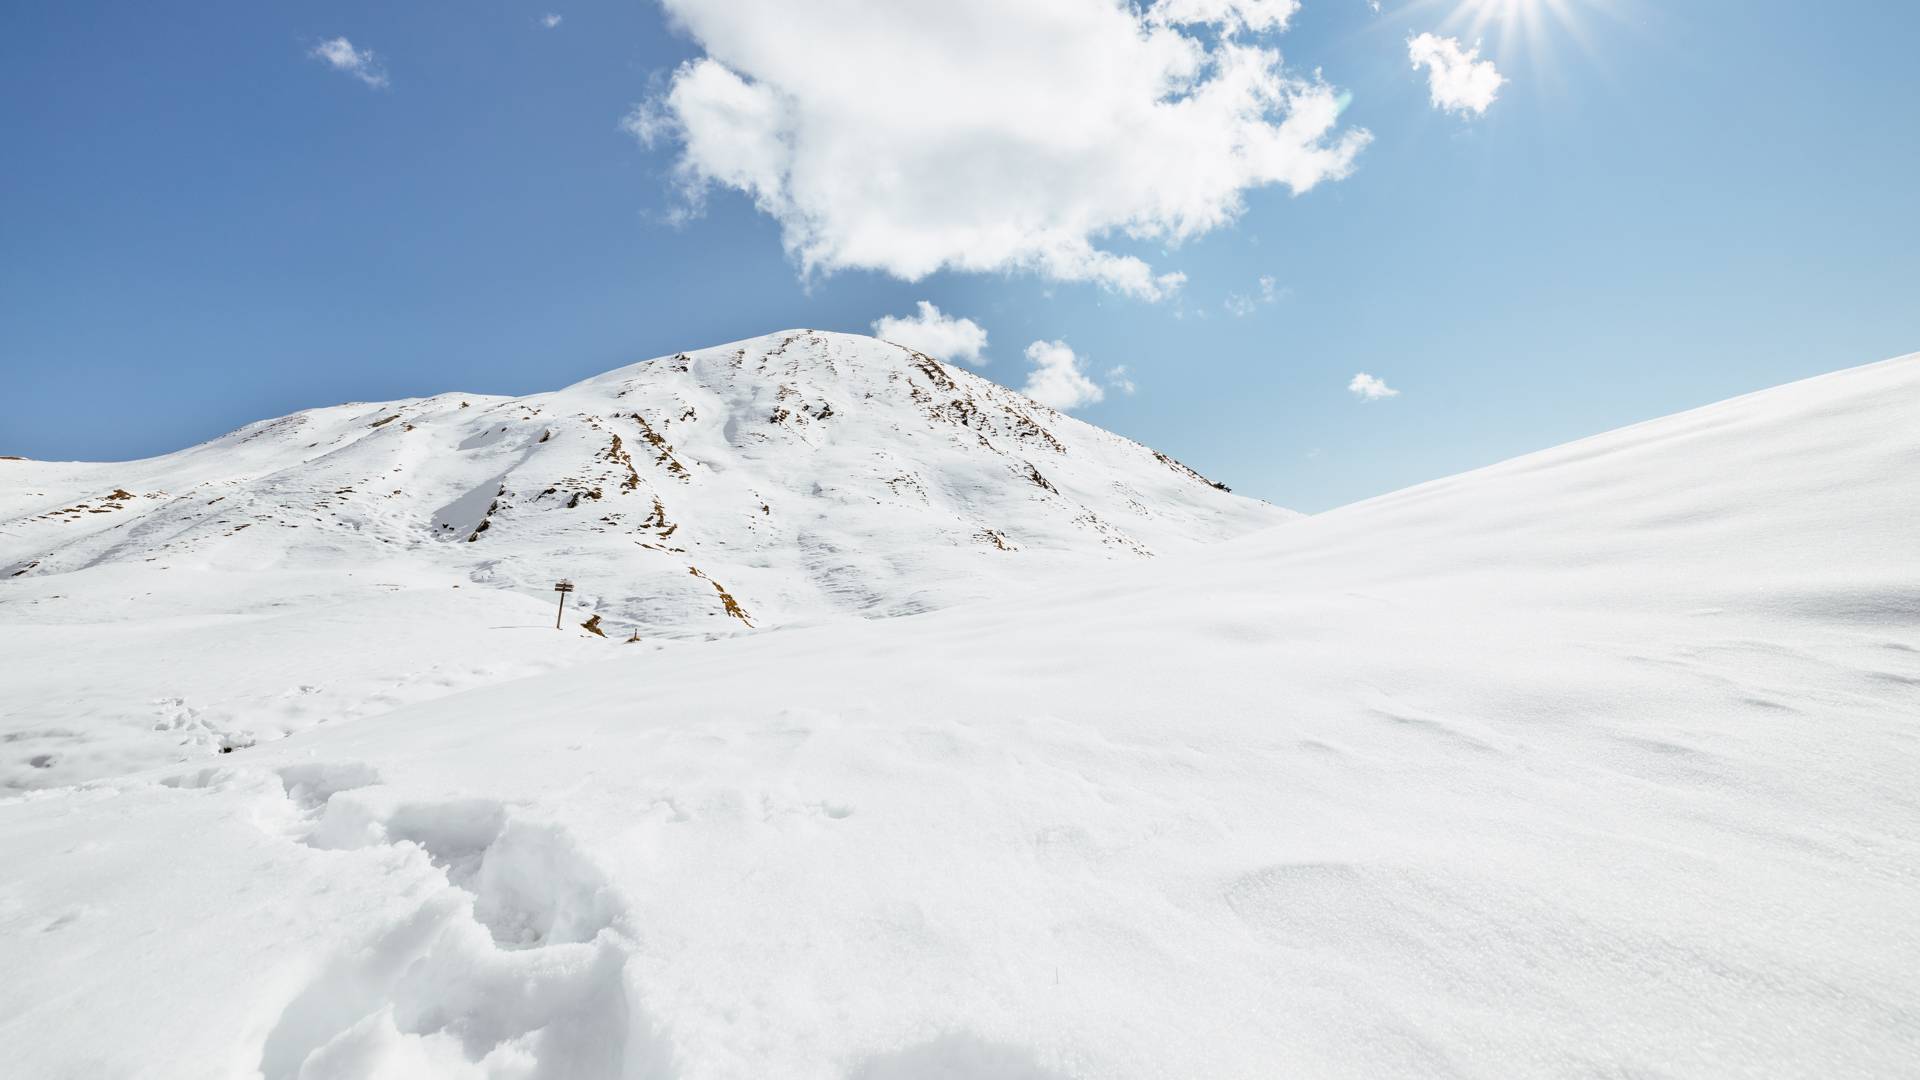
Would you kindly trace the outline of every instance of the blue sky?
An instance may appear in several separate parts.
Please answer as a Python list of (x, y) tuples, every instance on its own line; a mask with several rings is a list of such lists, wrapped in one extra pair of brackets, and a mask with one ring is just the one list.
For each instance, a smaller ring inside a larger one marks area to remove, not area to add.
[[(984, 376), (1025, 386), (1031, 342), (1063, 342), (1106, 396), (1076, 414), (1165, 450), (1243, 492), (1311, 511), (1776, 383), (1920, 349), (1920, 75), (1910, 58), (1920, 7), (1877, 3), (1513, 0), (1514, 23), (1450, 0), (1306, 0), (1281, 31), (1244, 2), (1240, 23), (1157, 24), (1150, 12), (1119, 13), (1221, 60), (1227, 47), (1279, 50), (1295, 103), (1345, 102), (1322, 148), (1363, 129), (1371, 139), (1299, 195), (1170, 130), (1101, 135), (1100, 120), (1140, 104), (1121, 75), (1087, 99), (1021, 98), (1032, 71), (1100, 72), (1141, 58), (1073, 24), (1058, 43), (997, 18), (875, 26), (830, 0), (809, 0), (804, 32), (767, 27), (755, 0), (676, 1), (678, 25), (653, 4), (415, 2), (10, 5), (0, 19), (0, 125), (7, 163), (0, 182), (0, 453), (99, 460), (159, 454), (298, 407), (460, 390), (525, 394), (635, 360), (797, 325), (859, 332), (924, 300), (986, 330)], [(822, 165), (756, 205), (741, 165), (709, 146), (748, 113), (675, 114), (676, 71), (705, 59), (760, 94), (771, 85), (801, 103), (770, 140)], [(1084, 259), (982, 254), (983, 231), (926, 244), (915, 231), (960, 204), (1085, 237), (1105, 259), (1185, 278), (1155, 299)], [(1408, 41), (1425, 32), (1472, 49), (1504, 79), (1492, 100), (1436, 106), (1431, 71), (1412, 66)], [(1136, 232), (1075, 229), (1086, 206), (1132, 216)], [(859, 57), (917, 52), (954, 63), (877, 71)], [(782, 243), (797, 220), (816, 267), (806, 273)], [(911, 189), (878, 209), (868, 186), (896, 175)], [(1371, 401), (1348, 389), (1363, 371), (1397, 392)], [(879, 156), (850, 163), (831, 152), (866, 135)], [(315, 50), (340, 37), (352, 44), (339, 67)], [(924, 174), (954, 185), (929, 203)], [(690, 216), (688, 179), (708, 181)], [(1231, 13), (1228, 0), (1179, 0)]]

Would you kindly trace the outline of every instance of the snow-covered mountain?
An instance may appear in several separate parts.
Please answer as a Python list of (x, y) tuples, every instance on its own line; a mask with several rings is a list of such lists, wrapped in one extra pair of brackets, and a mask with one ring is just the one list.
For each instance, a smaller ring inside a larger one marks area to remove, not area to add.
[[(0, 640), (35, 661), (4, 722), (17, 754), (0, 765), (0, 787), (47, 786), (247, 744), (319, 722), (365, 716), (405, 702), (598, 655), (574, 642), (511, 632), (550, 623), (555, 580), (574, 580), (569, 629), (590, 619), (607, 640), (707, 637), (849, 616), (887, 617), (1038, 587), (1091, 563), (1132, 561), (1238, 535), (1297, 515), (1226, 492), (1175, 460), (914, 351), (870, 338), (797, 330), (635, 364), (554, 392), (513, 399), (467, 394), (317, 409), (255, 424), (183, 452), (137, 462), (92, 465), (0, 460)], [(195, 656), (242, 649), (253, 658), (249, 673), (207, 680)], [(82, 641), (113, 642), (114, 675), (71, 660)], [(373, 647), (342, 658), (318, 642), (347, 628)]]
[(258, 423), (187, 451), (141, 462), (106, 465), (13, 464), (9, 469), (0, 575), (48, 575), (131, 561), (191, 561), (239, 568), (349, 564), (398, 551), (479, 582), (545, 594), (557, 576), (578, 579), (577, 605), (615, 627), (676, 636), (738, 624), (775, 625), (832, 614), (893, 615), (933, 609), (1095, 557), (1136, 557), (1231, 536), (1285, 520), (1287, 512), (1227, 493), (1167, 456), (1049, 409), (1005, 388), (897, 345), (845, 334), (793, 331), (635, 364), (554, 392), (515, 399), (463, 394), (317, 409)]
[[(1920, 728), (1920, 355), (1785, 386), (1355, 505), (1191, 553), (1079, 572), (1070, 584), (892, 621), (846, 619), (780, 633), (602, 649), (610, 658), (326, 726), (201, 763), (0, 800), (0, 1036), (21, 1075), (200, 1077), (1136, 1078), (1531, 1076), (1897, 1076), (1920, 1060)], [(344, 622), (303, 628), (327, 656), (437, 647)], [(235, 636), (229, 652), (181, 658), (211, 678), (245, 678), (251, 654)], [(109, 638), (76, 637), (101, 681), (126, 659)]]

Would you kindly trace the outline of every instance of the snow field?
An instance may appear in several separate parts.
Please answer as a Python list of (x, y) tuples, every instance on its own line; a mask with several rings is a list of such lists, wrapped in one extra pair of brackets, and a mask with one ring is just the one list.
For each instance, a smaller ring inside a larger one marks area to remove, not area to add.
[(1062, 576), (1043, 589), (901, 619), (848, 621), (630, 652), (306, 730), (229, 756), (0, 801), (0, 966), (0, 1032), (32, 1075), (645, 1077), (1900, 1076), (1920, 1054), (1920, 628), (1914, 523), (1920, 520), (1920, 357), (1838, 373), (1633, 428), (1173, 557)]

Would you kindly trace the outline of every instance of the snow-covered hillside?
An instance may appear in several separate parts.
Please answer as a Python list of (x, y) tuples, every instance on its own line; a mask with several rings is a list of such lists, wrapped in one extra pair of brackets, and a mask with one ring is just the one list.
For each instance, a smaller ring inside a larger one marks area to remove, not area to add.
[[(1071, 586), (888, 621), (848, 620), (776, 634), (634, 646), (604, 660), (324, 727), (219, 759), (0, 801), (0, 1035), (22, 1075), (234, 1077), (969, 1077), (1896, 1076), (1920, 1054), (1920, 356), (1810, 380), (1582, 442), (1178, 556), (1082, 572)], [(316, 629), (313, 647), (348, 656), (363, 644)], [(239, 649), (197, 661), (215, 674), (246, 667)]]
[[(17, 664), (0, 730), (10, 741), (0, 789), (55, 785), (246, 745), (318, 723), (375, 715), (400, 704), (605, 655), (606, 641), (700, 638), (844, 617), (891, 617), (1038, 586), (1080, 566), (1171, 552), (1285, 521), (1295, 515), (1223, 491), (1173, 459), (923, 355), (870, 337), (792, 331), (633, 365), (555, 392), (514, 399), (465, 394), (318, 409), (259, 423), (175, 455), (115, 465), (0, 461), (0, 646)], [(531, 633), (552, 623), (553, 582), (575, 580), (569, 629), (596, 615), (605, 642)], [(238, 672), (200, 662), (206, 655), (247, 655)]]

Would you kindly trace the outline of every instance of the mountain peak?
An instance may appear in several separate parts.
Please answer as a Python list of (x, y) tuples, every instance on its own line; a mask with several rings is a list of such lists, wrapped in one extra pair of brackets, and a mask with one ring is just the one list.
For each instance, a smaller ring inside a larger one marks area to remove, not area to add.
[(14, 463), (32, 479), (0, 509), (11, 530), (0, 549), (0, 574), (35, 577), (131, 563), (185, 561), (211, 566), (346, 568), (372, 555), (413, 561), (455, 580), (542, 596), (559, 576), (578, 579), (580, 607), (645, 636), (705, 635), (843, 615), (871, 617), (913, 613), (999, 592), (1076, 568), (1221, 539), (1288, 519), (1287, 512), (1227, 493), (1167, 456), (1038, 404), (1018, 393), (911, 349), (865, 336), (799, 328), (651, 359), (545, 393), (512, 398), (459, 394), (316, 409), (254, 424), (180, 453), (123, 465)]
[[(0, 492), (0, 575), (11, 599), (61, 619), (167, 629), (146, 653), (158, 668), (68, 692), (68, 710), (117, 719), (89, 752), (13, 779), (34, 787), (112, 773), (154, 751), (154, 733), (225, 750), (322, 721), (588, 658), (579, 649), (750, 633), (796, 624), (914, 614), (993, 595), (1036, 592), (1091, 569), (1228, 538), (1291, 519), (1289, 512), (1224, 492), (1167, 456), (1035, 403), (1015, 392), (896, 344), (856, 335), (794, 329), (632, 364), (551, 392), (518, 397), (456, 394), (313, 409), (253, 424), (178, 453), (129, 463), (3, 462), (9, 483)], [(250, 656), (259, 676), (189, 687), (172, 678), (166, 656), (220, 646), (218, 626), (254, 625)], [(322, 631), (372, 643), (324, 681), (290, 691), (285, 672), (310, 669), (305, 643)], [(575, 584), (561, 613), (552, 586), (564, 577)], [(528, 636), (556, 619), (573, 634)], [(385, 686), (372, 697), (327, 686)]]

